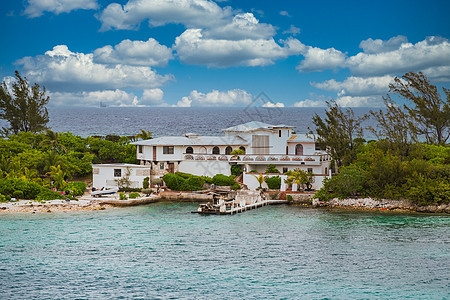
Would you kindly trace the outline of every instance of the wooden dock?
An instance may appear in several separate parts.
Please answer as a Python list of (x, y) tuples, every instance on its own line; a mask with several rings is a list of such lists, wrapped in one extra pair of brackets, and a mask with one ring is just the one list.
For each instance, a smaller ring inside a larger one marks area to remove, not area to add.
[(270, 205), (288, 204), (290, 202), (287, 200), (262, 200), (262, 201), (242, 206), (233, 207), (224, 211), (217, 207), (218, 208), (206, 209), (200, 209), (203, 207), (201, 206), (198, 211), (192, 211), (192, 213), (205, 214), (226, 215), (231, 215), (240, 213), (265, 206)]

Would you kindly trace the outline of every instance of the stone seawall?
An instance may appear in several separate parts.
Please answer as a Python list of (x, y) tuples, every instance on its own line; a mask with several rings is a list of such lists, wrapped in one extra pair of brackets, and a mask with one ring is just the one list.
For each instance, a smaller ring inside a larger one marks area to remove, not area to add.
[(407, 201), (399, 200), (385, 200), (387, 199), (378, 200), (370, 198), (351, 198), (341, 199), (335, 198), (327, 202), (322, 202), (317, 199), (313, 199), (312, 202), (313, 207), (331, 207), (361, 209), (391, 210), (406, 211), (420, 212), (435, 213), (450, 213), (450, 204), (435, 205), (425, 206), (418, 206)]

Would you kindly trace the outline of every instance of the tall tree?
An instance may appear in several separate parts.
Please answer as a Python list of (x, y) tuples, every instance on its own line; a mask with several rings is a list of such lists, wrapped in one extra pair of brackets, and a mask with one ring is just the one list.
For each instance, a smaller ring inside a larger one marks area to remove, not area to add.
[(10, 126), (9, 128), (2, 128), (3, 133), (7, 134), (11, 133), (16, 134), (20, 132), (39, 132), (46, 128), (49, 119), (46, 107), (50, 99), (46, 94), (45, 86), (41, 91), (40, 86), (36, 83), (32, 86), (29, 85), (27, 78), (21, 76), (19, 72), (15, 71), (16, 80), (12, 84), (10, 89), (4, 80), (0, 86), (0, 118), (9, 122)]
[(328, 152), (336, 162), (338, 166), (351, 164), (356, 157), (356, 149), (359, 142), (363, 135), (362, 122), (369, 117), (365, 115), (356, 118), (354, 112), (351, 108), (348, 108), (344, 111), (333, 99), (329, 102), (327, 102), (326, 118), (322, 119), (318, 114), (314, 114), (313, 118), (313, 122), (315, 126), (315, 131), (309, 128), (309, 134), (315, 135), (316, 143), (323, 149), (327, 149)]
[(435, 144), (445, 144), (450, 135), (450, 90), (445, 88), (443, 90), (446, 96), (446, 100), (441, 97), (436, 86), (431, 84), (426, 77), (420, 71), (419, 73), (409, 72), (402, 76), (401, 78), (395, 77), (394, 82), (389, 85), (390, 93), (403, 97), (412, 102), (413, 106), (411, 107), (404, 105), (404, 109), (408, 112), (411, 118), (416, 124), (415, 129), (419, 135), (423, 135), (428, 143)]
[(143, 140), (152, 139), (152, 135), (150, 131), (141, 130), (141, 133), (136, 134), (136, 139), (140, 138), (141, 139)]

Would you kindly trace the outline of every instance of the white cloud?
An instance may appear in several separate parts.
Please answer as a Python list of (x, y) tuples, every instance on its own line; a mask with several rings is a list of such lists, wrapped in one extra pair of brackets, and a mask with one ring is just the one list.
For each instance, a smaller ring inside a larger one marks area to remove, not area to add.
[(284, 48), (277, 44), (273, 39), (263, 40), (253, 40), (249, 39), (234, 41), (219, 39), (210, 39), (204, 38), (201, 29), (188, 29), (183, 34), (176, 38), (174, 48), (176, 50), (180, 60), (188, 64), (205, 64), (211, 66), (221, 67), (237, 65), (254, 66), (263, 66), (273, 64), (275, 59), (283, 58), (292, 55), (297, 54), (305, 47), (297, 40), (292, 38), (284, 41)]
[(336, 101), (337, 104), (343, 107), (379, 107), (383, 106), (382, 96), (343, 96), (337, 98)]
[[(184, 103), (188, 106), (242, 106), (250, 104), (252, 101), (252, 95), (244, 90), (238, 89), (232, 89), (234, 90), (222, 91), (214, 90), (208, 93), (202, 93), (195, 90), (191, 91), (190, 95), (182, 98), (181, 103)], [(177, 105), (180, 106), (180, 100)]]
[(24, 14), (31, 18), (38, 17), (42, 15), (44, 11), (55, 13), (53, 14), (67, 13), (73, 10), (80, 9), (98, 9), (98, 4), (96, 0), (28, 0), (26, 8)]
[(140, 106), (141, 105), (164, 105), (164, 101), (163, 99), (164, 93), (161, 89), (157, 88), (154, 89), (144, 89), (142, 96), (139, 101)]
[(143, 20), (148, 19), (151, 26), (160, 26), (171, 23), (182, 24), (189, 27), (210, 27), (224, 22), (224, 19), (231, 16), (233, 11), (228, 7), (222, 8), (212, 1), (202, 0), (130, 0), (124, 5), (113, 3), (108, 5), (99, 16), (102, 26), (101, 30), (108, 30), (113, 28), (120, 29), (135, 29)]
[(255, 18), (252, 13), (245, 13), (241, 14), (238, 14), (228, 23), (222, 26), (216, 26), (203, 32), (206, 38), (223, 39), (231, 40), (252, 39), (265, 39), (270, 38), (275, 35), (275, 30), (273, 26), (269, 24), (259, 23), (259, 20)]
[(430, 80), (440, 82), (449, 82), (450, 80), (450, 65), (448, 66), (441, 66), (433, 67), (422, 70), (423, 74), (427, 76)]
[(133, 106), (138, 104), (138, 100), (136, 96), (132, 93), (128, 93), (122, 90), (117, 89), (115, 90), (108, 90), (85, 92), (50, 92), (49, 95), (51, 100), (50, 100), (49, 104), (53, 106), (85, 106), (94, 106), (98, 107), (100, 102), (104, 103), (108, 106)]
[(347, 78), (343, 81), (339, 82), (333, 79), (329, 80), (319, 83), (312, 82), (311, 85), (322, 90), (333, 91), (339, 92), (340, 97), (344, 95), (351, 96), (365, 96), (383, 94), (387, 93), (389, 89), (388, 87), (389, 83), (393, 82), (394, 77), (389, 75), (384, 75), (386, 76), (364, 78), (360, 77), (354, 77), (352, 76)]
[(128, 39), (121, 42), (113, 47), (109, 45), (99, 48), (94, 51), (93, 59), (94, 63), (113, 64), (140, 65), (143, 66), (166, 66), (169, 60), (173, 58), (172, 54), (172, 50), (165, 46), (160, 44), (154, 38), (149, 38), (148, 41), (132, 41)]
[(402, 44), (406, 43), (408, 42), (407, 37), (400, 35), (399, 36), (393, 37), (390, 39), (386, 41), (380, 40), (382, 39), (377, 39), (373, 40), (372, 38), (366, 39), (368, 40), (361, 41), (360, 45), (360, 49), (361, 47), (365, 53), (369, 54), (373, 54), (387, 52), (396, 50), (400, 48)]
[(284, 34), (291, 34), (295, 36), (295, 35), (300, 34), (300, 28), (298, 28), (293, 25), (291, 25), (289, 29), (282, 32)]
[(275, 103), (271, 102), (267, 102), (263, 104), (262, 107), (269, 108), (280, 108), (285, 107), (284, 103), (278, 102)]
[(191, 107), (192, 100), (188, 97), (182, 97), (182, 100), (178, 101), (176, 105), (173, 106), (180, 107)]
[(280, 11), (280, 15), (285, 16), (286, 16), (290, 17), (289, 13), (286, 11)]
[(319, 100), (314, 100), (306, 99), (306, 100), (295, 102), (293, 106), (296, 107), (326, 107), (326, 105), (325, 101)]
[(17, 61), (16, 64), (23, 65), (23, 71), (29, 80), (43, 84), (52, 91), (67, 91), (94, 90), (133, 88), (153, 88), (158, 87), (174, 77), (170, 75), (161, 76), (149, 67), (139, 67), (123, 65), (119, 65), (109, 66), (101, 64), (97, 64), (93, 62), (93, 54), (75, 53), (70, 51), (66, 45), (59, 45), (42, 55), (34, 57), (26, 57)]
[(415, 44), (407, 43), (402, 43), (398, 49), (393, 51), (376, 53), (372, 54), (368, 53), (360, 53), (347, 59), (346, 65), (354, 75), (363, 76), (373, 76), (389, 74), (401, 74), (410, 71), (419, 71), (435, 67), (450, 66), (450, 44), (448, 40), (440, 37), (429, 37)]
[(346, 55), (340, 51), (333, 48), (323, 49), (308, 46), (301, 52), (304, 58), (296, 68), (301, 72), (309, 72), (322, 71), (328, 69), (335, 69), (340, 68), (344, 66), (345, 62)]

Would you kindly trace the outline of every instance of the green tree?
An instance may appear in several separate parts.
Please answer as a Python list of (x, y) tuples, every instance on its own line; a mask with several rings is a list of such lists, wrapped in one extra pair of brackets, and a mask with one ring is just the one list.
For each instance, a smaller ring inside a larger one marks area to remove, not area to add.
[(253, 175), (257, 180), (257, 181), (259, 184), (259, 189), (262, 189), (262, 185), (268, 176), (263, 176), (261, 173), (259, 176)]
[(137, 140), (138, 138), (139, 140), (139, 138), (143, 140), (152, 139), (152, 135), (150, 131), (141, 130), (141, 133), (139, 133), (135, 136)]
[(315, 126), (315, 132), (309, 128), (309, 133), (315, 136), (316, 141), (319, 145), (321, 149), (327, 149), (328, 152), (336, 162), (339, 167), (343, 165), (348, 165), (356, 159), (356, 150), (358, 145), (358, 141), (363, 136), (362, 122), (368, 118), (368, 114), (360, 117), (355, 117), (354, 111), (349, 107), (345, 111), (333, 100), (327, 103), (326, 118), (322, 119), (318, 114), (314, 114), (313, 118), (313, 122)]
[(11, 91), (4, 80), (0, 86), (0, 118), (9, 122), (10, 127), (8, 128), (2, 127), (3, 134), (9, 135), (11, 133), (16, 134), (20, 132), (39, 132), (46, 128), (49, 119), (46, 107), (50, 99), (46, 94), (45, 86), (41, 91), (40, 86), (36, 83), (32, 86), (29, 85), (27, 78), (21, 77), (19, 72), (15, 71), (16, 80), (11, 87)]
[(67, 150), (65, 146), (61, 144), (60, 139), (61, 134), (59, 132), (55, 132), (49, 129), (45, 129), (45, 137), (43, 141), (42, 140), (41, 145), (50, 145), (53, 151), (58, 152), (67, 152)]
[(65, 175), (59, 164), (57, 167), (53, 166), (50, 167), (50, 172), (48, 172), (48, 175), (50, 175), (54, 181), (53, 184), (54, 187), (60, 190), (64, 189), (67, 183), (64, 181)]
[(266, 168), (265, 173), (280, 173), (280, 171), (278, 170), (274, 164), (269, 164)]
[(394, 82), (389, 85), (390, 92), (406, 99), (413, 103), (412, 108), (404, 104), (404, 108), (408, 113), (412, 121), (416, 124), (415, 129), (419, 135), (423, 135), (428, 143), (433, 144), (445, 144), (450, 135), (450, 90), (445, 88), (443, 90), (446, 96), (446, 100), (442, 98), (435, 85), (430, 84), (427, 78), (420, 71), (419, 73), (409, 72), (402, 76), (401, 78), (395, 77)]
[(293, 170), (285, 173), (288, 177), (285, 181), (285, 183), (290, 185), (297, 184), (297, 189), (300, 190), (301, 188), (310, 190), (312, 188), (312, 184), (314, 181), (314, 175), (311, 173), (297, 168)]

